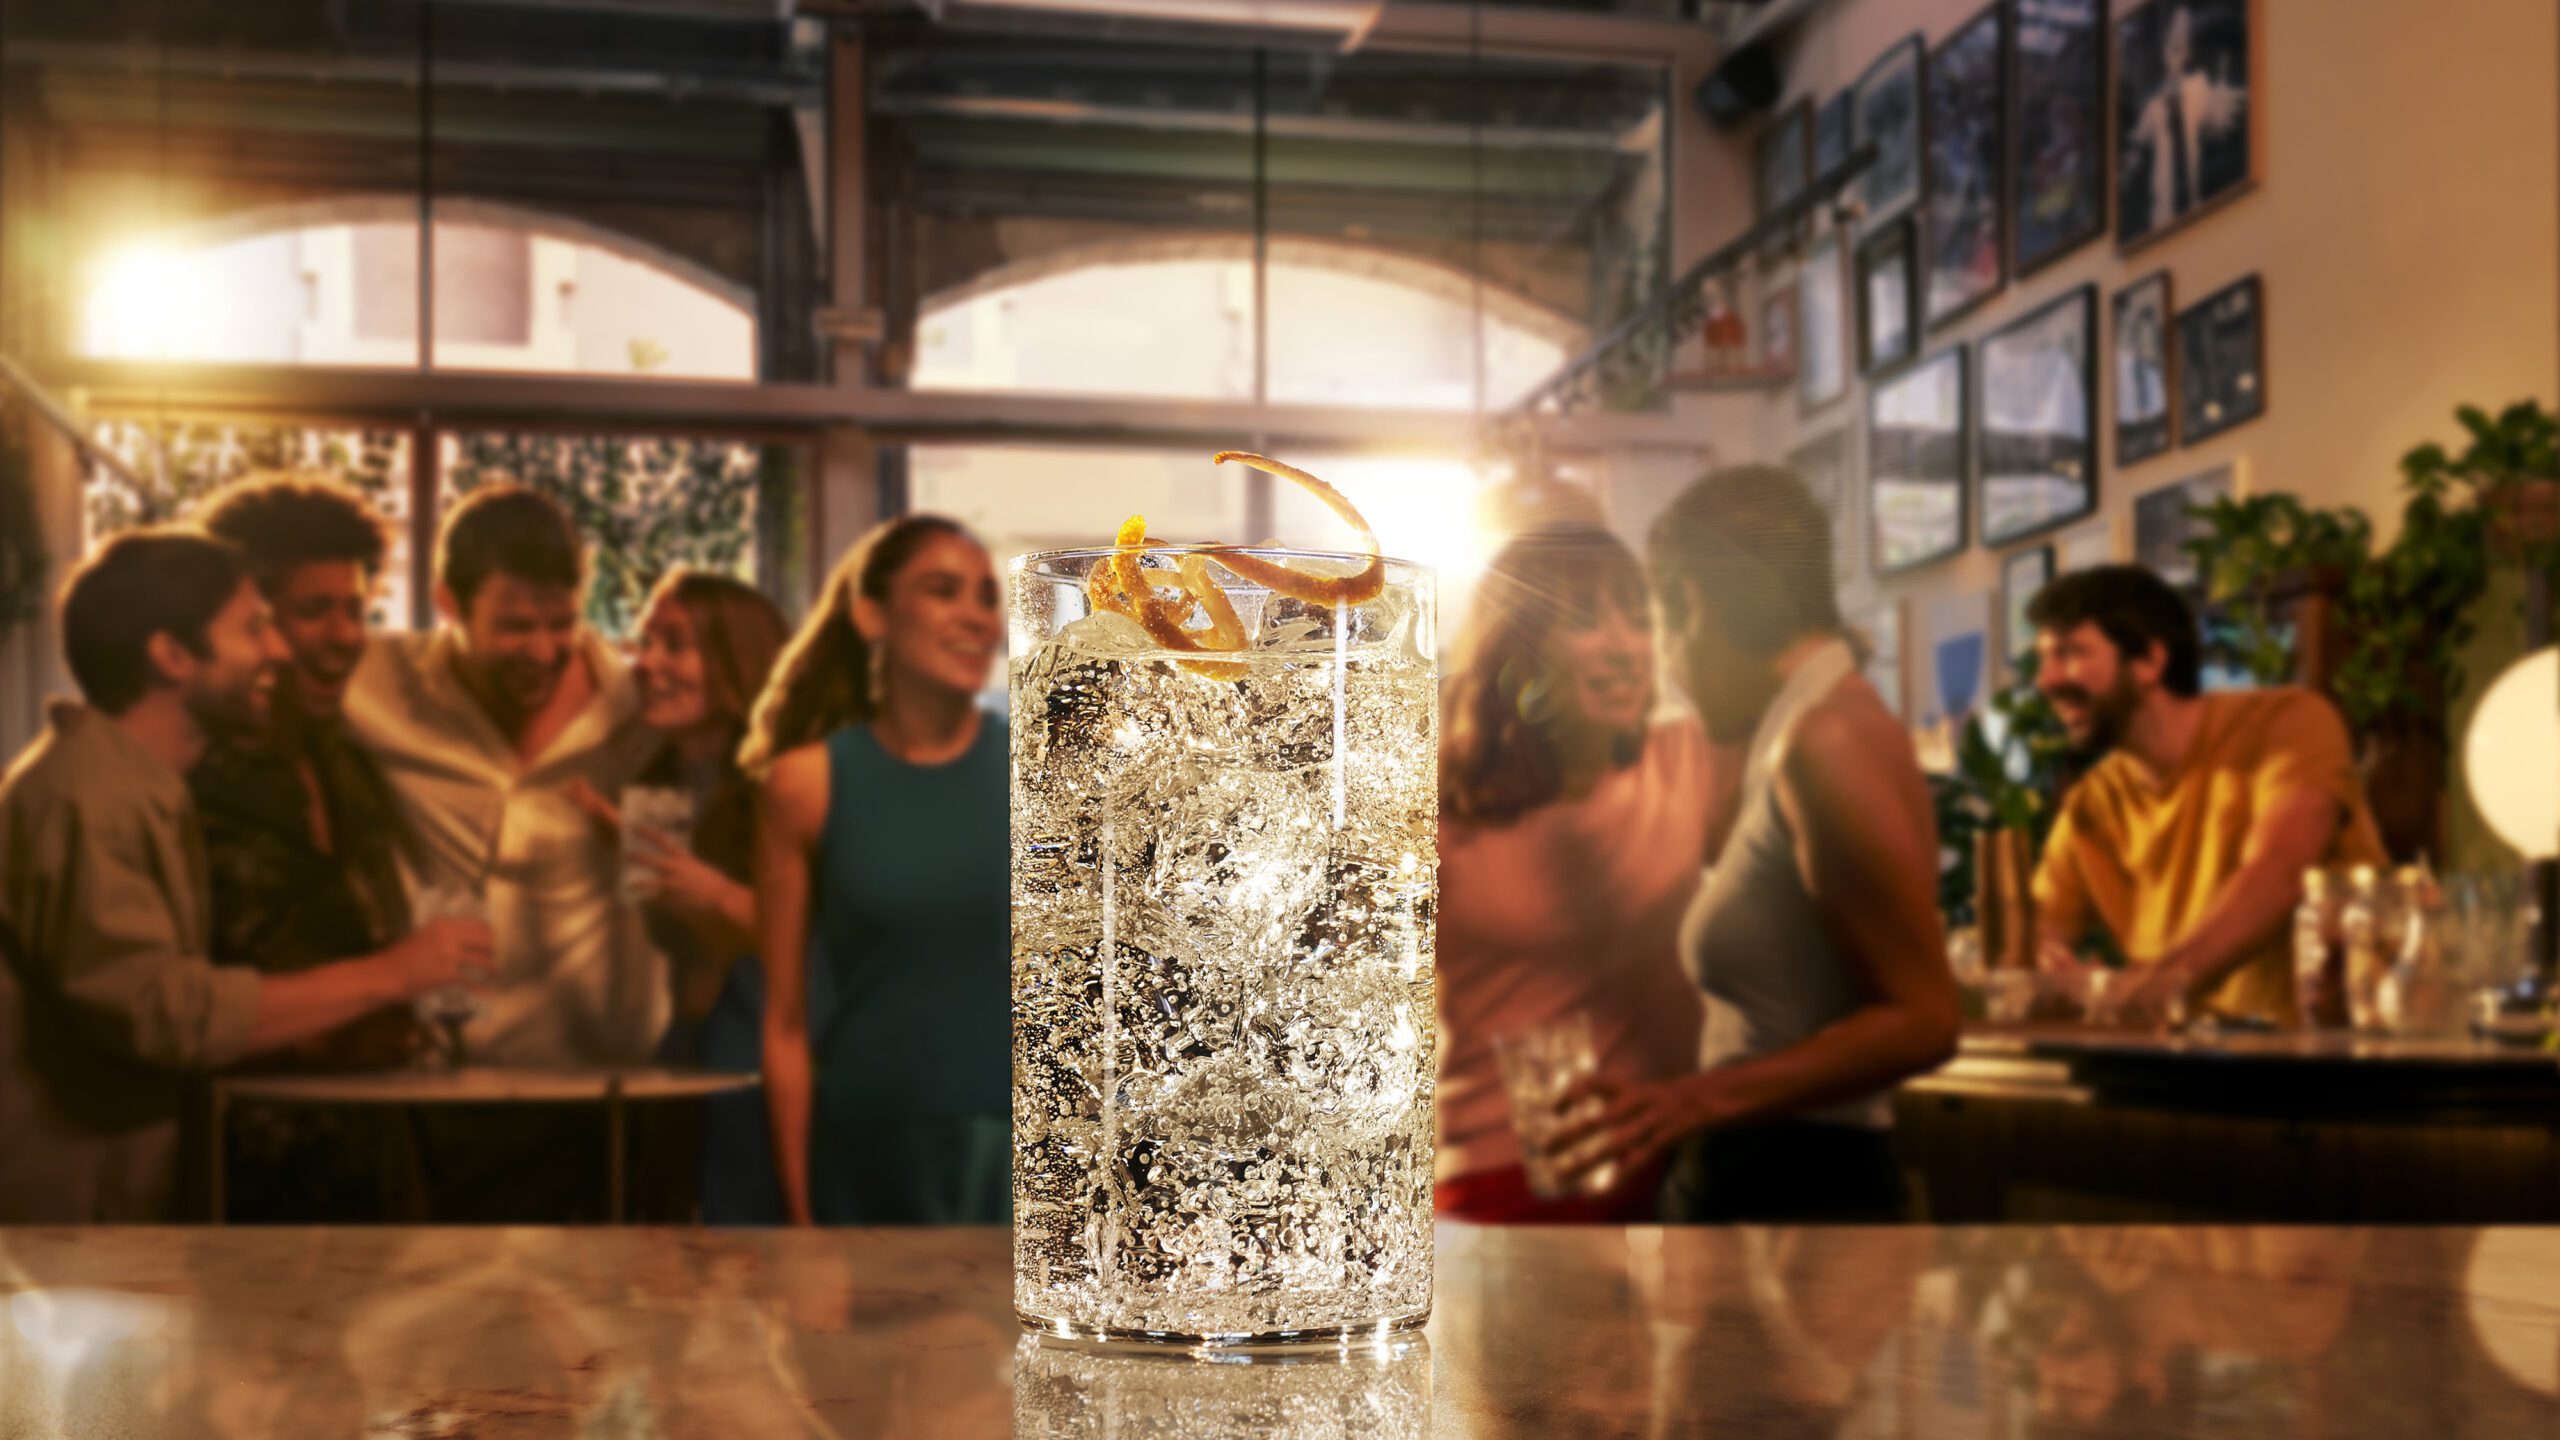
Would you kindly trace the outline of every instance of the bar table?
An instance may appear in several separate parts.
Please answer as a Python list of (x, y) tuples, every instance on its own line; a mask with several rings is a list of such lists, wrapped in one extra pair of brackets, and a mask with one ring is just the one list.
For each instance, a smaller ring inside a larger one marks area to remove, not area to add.
[(635, 1104), (698, 1099), (757, 1087), (759, 1075), (670, 1066), (580, 1069), (468, 1066), (449, 1070), (393, 1070), (323, 1074), (289, 1073), (218, 1076), (210, 1084), (209, 1210), (216, 1224), (224, 1220), (226, 1183), (223, 1166), (230, 1108), (243, 1102), (290, 1105), (419, 1107), (508, 1104), (593, 1104), (602, 1108), (608, 1135), (606, 1189), (609, 1221), (620, 1224), (627, 1214), (626, 1156), (629, 1110)]

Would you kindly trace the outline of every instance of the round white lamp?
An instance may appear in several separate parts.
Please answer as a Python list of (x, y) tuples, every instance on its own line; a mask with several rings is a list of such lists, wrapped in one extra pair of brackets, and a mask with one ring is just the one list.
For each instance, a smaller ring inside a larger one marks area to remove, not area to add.
[(2464, 765), (2474, 802), (2491, 829), (2528, 860), (2560, 858), (2560, 646), (2531, 653), (2507, 669), (2490, 687), (2474, 715), (2465, 738)]

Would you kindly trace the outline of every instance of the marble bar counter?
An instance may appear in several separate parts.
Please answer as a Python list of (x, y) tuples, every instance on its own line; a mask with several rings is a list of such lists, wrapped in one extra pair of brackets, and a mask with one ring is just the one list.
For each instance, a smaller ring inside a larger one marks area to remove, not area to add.
[(851, 1437), (1148, 1440), (1877, 1436), (2523, 1437), (2560, 1435), (2560, 1231), (2025, 1226), (1982, 1229), (1442, 1229), (1435, 1316), (1400, 1348), (1248, 1365), (1056, 1348), (1021, 1334), (1009, 1310), (1009, 1243), (1003, 1230), (745, 1231), (614, 1229), (0, 1229), (0, 1434), (15, 1440), (182, 1437)]
[(2149, 1034), (2048, 1024), (1972, 1027), (1953, 1062), (1904, 1088), (1896, 1107), (1902, 1146), (1928, 1197), (1930, 1217), (1943, 1221), (2205, 1219), (2264, 1222), (2560, 1223), (2560, 1054), (2459, 1038), (2390, 1038), (2320, 1033)]

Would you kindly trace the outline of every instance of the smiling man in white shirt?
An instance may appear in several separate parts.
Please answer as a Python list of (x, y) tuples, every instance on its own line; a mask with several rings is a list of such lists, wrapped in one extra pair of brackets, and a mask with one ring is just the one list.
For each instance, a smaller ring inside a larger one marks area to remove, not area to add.
[(483, 899), (496, 934), (499, 983), (464, 1032), (472, 1061), (526, 1066), (586, 1066), (637, 1062), (649, 1056), (669, 1018), (665, 968), (620, 889), (615, 847), (570, 797), (576, 781), (613, 795), (637, 773), (652, 747), (626, 666), (579, 618), (586, 564), (572, 524), (556, 502), (521, 486), (500, 483), (476, 490), (451, 509), (438, 540), (434, 599), (444, 623), (431, 634), (384, 637), (371, 646), (350, 687), (345, 709), (350, 728), (380, 761), (411, 829), (410, 873), (415, 890), (467, 891)]

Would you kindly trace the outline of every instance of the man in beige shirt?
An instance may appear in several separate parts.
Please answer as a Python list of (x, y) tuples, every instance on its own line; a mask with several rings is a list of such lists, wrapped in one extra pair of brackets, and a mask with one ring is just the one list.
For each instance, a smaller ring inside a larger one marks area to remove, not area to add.
[(214, 736), (263, 726), (282, 646), (240, 554), (199, 532), (137, 531), (108, 542), (70, 580), (62, 606), (64, 654), (88, 703), (57, 705), (49, 732), (0, 779), (0, 1223), (156, 1221), (178, 1211), (179, 1128), (186, 1076), (319, 1035), (384, 1006), (483, 974), (492, 949), (486, 927), (461, 921), (426, 927), (380, 954), (277, 977), (212, 963), (206, 858), (185, 776)]
[(566, 1067), (633, 1063), (650, 1056), (672, 1011), (664, 962), (649, 944), (636, 907), (620, 892), (618, 849), (573, 798), (580, 784), (612, 796), (636, 776), (658, 742), (641, 720), (628, 668), (581, 623), (584, 559), (570, 521), (552, 501), (520, 486), (495, 485), (476, 490), (449, 512), (437, 548), (435, 601), (446, 622), (431, 635), (387, 636), (372, 645), (352, 681), (344, 708), (352, 734), (378, 758), (410, 831), (409, 867), (415, 889), (467, 892), (484, 904), (498, 936), (498, 982), (465, 1029), (465, 1051), (473, 1062)]

